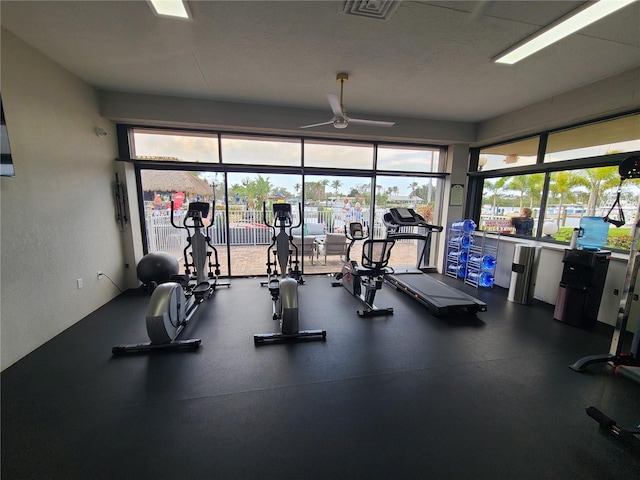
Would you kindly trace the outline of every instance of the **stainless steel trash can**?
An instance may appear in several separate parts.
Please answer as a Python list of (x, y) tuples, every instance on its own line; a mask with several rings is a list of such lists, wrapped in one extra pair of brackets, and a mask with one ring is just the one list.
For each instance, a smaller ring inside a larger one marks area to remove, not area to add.
[(531, 246), (527, 244), (517, 244), (515, 247), (514, 258), (512, 266), (512, 271), (508, 295), (508, 300), (515, 303), (526, 304), (531, 304), (533, 300), (541, 248), (540, 246)]

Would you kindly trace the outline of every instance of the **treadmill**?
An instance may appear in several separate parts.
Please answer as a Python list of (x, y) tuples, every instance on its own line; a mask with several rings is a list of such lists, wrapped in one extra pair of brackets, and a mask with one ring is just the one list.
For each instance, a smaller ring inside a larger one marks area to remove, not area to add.
[[(423, 217), (410, 208), (391, 208), (389, 212), (384, 214), (383, 220), (387, 230), (387, 238), (396, 240), (405, 239), (416, 239), (422, 241), (423, 245), (419, 253), (416, 267), (394, 267), (395, 272), (384, 276), (385, 282), (408, 295), (412, 298), (425, 306), (436, 316), (446, 315), (453, 310), (464, 309), (470, 313), (483, 312), (488, 309), (485, 303), (430, 276), (421, 269), (424, 262), (424, 257), (430, 246), (432, 232), (442, 232), (444, 227), (428, 224)], [(425, 233), (416, 233), (404, 231), (403, 227), (417, 227)]]

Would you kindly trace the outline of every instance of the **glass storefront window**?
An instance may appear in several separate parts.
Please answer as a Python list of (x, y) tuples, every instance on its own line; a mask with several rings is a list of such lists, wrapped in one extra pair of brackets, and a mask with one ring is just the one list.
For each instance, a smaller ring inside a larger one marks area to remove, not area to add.
[(224, 220), (220, 221), (224, 213), (224, 183), (220, 176), (210, 172), (193, 172), (181, 170), (141, 170), (140, 174), (142, 186), (144, 214), (143, 221), (147, 243), (147, 252), (167, 252), (179, 260), (180, 272), (184, 273), (184, 249), (187, 245), (187, 232), (183, 229), (175, 228), (171, 221), (171, 200), (173, 200), (173, 220), (176, 225), (183, 225), (189, 202), (198, 201), (210, 202), (211, 209), (208, 217), (204, 219), (204, 223), (208, 228), (214, 247), (217, 251), (221, 274), (226, 277), (228, 273), (227, 251), (224, 229)]
[[(267, 275), (267, 252), (271, 244), (273, 231), (268, 225), (273, 225), (273, 203), (290, 203), (292, 207), (293, 225), (300, 223), (299, 199), (301, 175), (238, 173), (229, 173), (227, 177), (228, 187), (227, 204), (229, 213), (228, 222), (228, 238), (224, 239), (229, 246), (233, 276)], [(300, 269), (303, 265), (303, 251), (299, 250)], [(263, 204), (266, 211), (266, 221), (263, 214)]]
[(133, 130), (132, 159), (143, 160), (173, 162), (219, 163), (218, 135), (208, 134), (184, 133), (167, 131)]
[(554, 162), (582, 158), (594, 157), (640, 150), (640, 115), (634, 115), (587, 125), (550, 134), (548, 138), (544, 162)]
[[(304, 213), (306, 230), (304, 234), (305, 249), (314, 251), (315, 255), (305, 258), (305, 272), (320, 273), (339, 272), (344, 264), (348, 242), (344, 231), (351, 221), (360, 222), (367, 230), (371, 211), (371, 177), (366, 177), (306, 175), (304, 181), (304, 196), (305, 200)], [(360, 262), (362, 251), (362, 242), (358, 241), (351, 250), (351, 258)]]
[(306, 168), (307, 167), (373, 170), (373, 145), (363, 145), (305, 141), (304, 148), (305, 160), (304, 160)]
[[(394, 207), (400, 207), (411, 208), (424, 217), (428, 223), (439, 225), (441, 208), (440, 200), (444, 181), (438, 178), (377, 175), (375, 196), (376, 202), (376, 207), (373, 218), (373, 230), (375, 238), (386, 238), (387, 232), (383, 220), (384, 214)], [(389, 264), (393, 267), (408, 266), (418, 266), (424, 245), (422, 241), (411, 239), (403, 239), (397, 241), (393, 248)], [(435, 265), (437, 251), (436, 250), (438, 241), (434, 238), (431, 243), (431, 250), (425, 253), (424, 265), (429, 266)], [(419, 233), (420, 229), (416, 227), (401, 227), (408, 232)]]
[(499, 232), (503, 234), (514, 234), (530, 236), (535, 236), (537, 229), (541, 197), (544, 181), (544, 174), (538, 173), (485, 179), (483, 187), (482, 204), (479, 229), (487, 231)]
[(539, 137), (533, 137), (531, 138), (522, 140), (515, 142), (484, 148), (480, 150), (478, 171), (485, 171), (516, 167), (535, 164), (537, 160), (537, 156), (539, 141)]
[(301, 141), (296, 139), (292, 140), (282, 140), (260, 139), (248, 137), (234, 136), (226, 136), (222, 135), (222, 160), (224, 164), (263, 165), (288, 166), (301, 166)]
[(407, 172), (432, 173), (441, 171), (440, 157), (440, 153), (439, 149), (419, 149), (407, 147), (391, 147), (379, 146), (377, 152), (377, 170), (383, 170), (400, 171)]

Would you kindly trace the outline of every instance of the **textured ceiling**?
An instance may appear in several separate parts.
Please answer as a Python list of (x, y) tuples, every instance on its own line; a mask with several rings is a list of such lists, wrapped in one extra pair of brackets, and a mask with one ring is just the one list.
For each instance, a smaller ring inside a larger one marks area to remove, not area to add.
[(351, 77), (345, 88), (345, 107), (355, 117), (372, 114), (470, 122), (485, 120), (610, 76), (640, 66), (640, 6), (638, 2), (511, 67), (490, 62), (494, 56), (583, 3), (574, 1), (481, 1), (402, 2), (387, 21), (344, 15), (341, 11), (343, 2), (278, 1), (189, 2), (192, 22), (155, 17), (146, 1), (12, 2), (0, 1), (0, 25), (89, 83), (101, 89), (327, 110), (327, 121), (331, 116), (325, 93), (340, 93), (334, 75), (345, 70)]

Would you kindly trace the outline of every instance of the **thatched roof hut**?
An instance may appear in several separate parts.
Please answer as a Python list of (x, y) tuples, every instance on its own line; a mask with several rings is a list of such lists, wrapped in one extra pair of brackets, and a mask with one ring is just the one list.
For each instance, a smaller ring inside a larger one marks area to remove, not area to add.
[(142, 188), (144, 192), (183, 192), (188, 195), (211, 195), (213, 192), (212, 187), (194, 173), (186, 171), (146, 170), (145, 170), (141, 174)]

